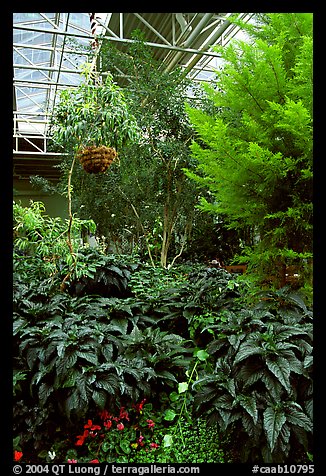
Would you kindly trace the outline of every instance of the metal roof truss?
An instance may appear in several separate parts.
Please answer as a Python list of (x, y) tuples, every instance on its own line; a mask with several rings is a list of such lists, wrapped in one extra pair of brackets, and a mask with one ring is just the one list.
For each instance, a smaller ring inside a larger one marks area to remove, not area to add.
[[(154, 57), (161, 63), (162, 70), (171, 71), (177, 66), (182, 67), (187, 75), (196, 81), (210, 81), (220, 61), (219, 56), (212, 48), (215, 44), (226, 45), (240, 30), (229, 22), (230, 13), (125, 13), (13, 13), (13, 57), (14, 85), (13, 104), (14, 121), (13, 142), (14, 164), (14, 177), (27, 180), (32, 173), (37, 174), (42, 170), (42, 174), (52, 180), (59, 178), (59, 170), (52, 166), (58, 162), (57, 155), (49, 152), (47, 148), (49, 120), (60, 89), (77, 86), (81, 79), (81, 68), (84, 62), (92, 60), (95, 65), (96, 57), (101, 47), (101, 38), (105, 37), (122, 50), (133, 41), (132, 34), (134, 30), (140, 29), (144, 32), (146, 43), (152, 48)], [(253, 14), (243, 13), (238, 15), (248, 22)], [(39, 158), (43, 160), (44, 168), (40, 166)], [(85, 52), (93, 43), (93, 48)]]

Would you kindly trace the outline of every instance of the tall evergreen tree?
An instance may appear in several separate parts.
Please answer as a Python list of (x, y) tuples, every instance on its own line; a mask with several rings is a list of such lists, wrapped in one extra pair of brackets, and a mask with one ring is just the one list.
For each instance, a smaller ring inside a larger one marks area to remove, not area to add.
[(241, 229), (250, 228), (256, 239), (256, 246), (246, 250), (242, 258), (264, 279), (268, 276), (274, 276), (273, 283), (280, 285), (276, 278), (281, 276), (285, 265), (297, 263), (309, 263), (312, 256), (312, 159), (313, 155), (312, 102), (312, 13), (273, 13), (257, 15), (253, 24), (239, 24), (247, 33), (249, 40), (234, 40), (227, 47), (217, 48), (224, 61), (213, 85), (205, 86), (206, 93), (214, 103), (216, 113), (209, 114), (194, 108), (187, 107), (188, 115), (197, 133), (197, 139), (191, 145), (193, 156), (198, 160), (196, 173), (188, 170), (187, 175), (201, 185), (208, 186), (216, 199), (212, 204), (202, 199), (201, 206), (203, 210), (227, 216), (230, 228)]

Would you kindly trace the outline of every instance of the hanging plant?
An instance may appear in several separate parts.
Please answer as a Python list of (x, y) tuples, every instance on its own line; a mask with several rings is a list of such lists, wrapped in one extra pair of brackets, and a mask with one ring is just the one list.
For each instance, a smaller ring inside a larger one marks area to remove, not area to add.
[(75, 157), (78, 158), (84, 169), (88, 173), (94, 173), (105, 172), (118, 155), (118, 150), (127, 143), (137, 139), (139, 131), (135, 118), (129, 111), (122, 89), (114, 81), (109, 73), (104, 81), (100, 82), (97, 73), (92, 73), (88, 64), (84, 68), (85, 79), (79, 86), (69, 90), (61, 91), (60, 100), (54, 111), (51, 127), (51, 136), (53, 141), (67, 152), (73, 152)]
[(138, 138), (139, 130), (136, 120), (133, 115), (129, 113), (128, 105), (121, 88), (115, 84), (110, 73), (102, 83), (100, 76), (92, 71), (92, 65), (86, 63), (83, 73), (85, 79), (79, 86), (61, 92), (59, 104), (55, 107), (50, 126), (50, 135), (54, 143), (62, 148), (68, 155), (72, 154), (73, 160), (68, 170), (68, 205), (69, 223), (67, 233), (67, 241), (73, 261), (73, 265), (63, 280), (60, 288), (64, 290), (77, 262), (77, 256), (73, 248), (71, 237), (71, 231), (73, 220), (72, 210), (71, 185), (72, 175), (76, 159), (78, 159), (87, 173), (105, 173), (118, 154), (117, 150), (127, 143)]
[(84, 169), (88, 173), (94, 173), (105, 172), (110, 166), (113, 161), (117, 156), (117, 153), (114, 147), (98, 146), (87, 146), (79, 151), (77, 156)]

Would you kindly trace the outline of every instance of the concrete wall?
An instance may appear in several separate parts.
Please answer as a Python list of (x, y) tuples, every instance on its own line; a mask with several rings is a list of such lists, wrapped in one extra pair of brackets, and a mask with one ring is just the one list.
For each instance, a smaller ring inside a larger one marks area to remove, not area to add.
[(14, 180), (13, 187), (13, 200), (23, 206), (29, 206), (30, 200), (43, 202), (46, 208), (46, 214), (52, 217), (58, 216), (64, 218), (68, 218), (68, 205), (67, 198), (57, 194), (52, 195), (42, 191), (38, 190), (34, 187), (28, 181)]

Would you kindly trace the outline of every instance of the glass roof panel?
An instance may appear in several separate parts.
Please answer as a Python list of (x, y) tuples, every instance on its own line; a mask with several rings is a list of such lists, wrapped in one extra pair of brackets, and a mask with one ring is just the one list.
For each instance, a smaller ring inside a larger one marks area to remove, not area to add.
[[(143, 29), (146, 33), (147, 42), (152, 48), (163, 69), (169, 71), (178, 65), (184, 67), (190, 77), (197, 81), (210, 81), (214, 74), (213, 68), (217, 68), (221, 61), (212, 50), (212, 44), (227, 42), (236, 29), (228, 23), (229, 13), (126, 13), (13, 13), (13, 20), (14, 126), (14, 136), (16, 144), (29, 140), (37, 135), (43, 138), (45, 143), (49, 118), (59, 96), (59, 90), (77, 86), (82, 78), (80, 73), (82, 64), (94, 58), (96, 51), (91, 48), (94, 39), (91, 29), (90, 15), (94, 15), (97, 36), (102, 34), (116, 45), (123, 47), (132, 41), (131, 34), (137, 28)], [(253, 14), (239, 14), (250, 19)]]
[[(33, 133), (46, 134), (45, 120), (59, 88), (78, 85), (81, 80), (78, 69), (85, 59), (75, 52), (77, 44), (90, 45), (90, 22), (88, 13), (13, 13), (13, 20), (14, 27), (13, 34), (14, 97), (14, 111), (17, 119), (16, 126), (16, 133), (33, 129)], [(36, 122), (36, 116), (38, 120), (43, 120), (43, 122)], [(68, 38), (67, 33), (73, 34)], [(35, 117), (35, 123), (31, 123)], [(83, 38), (78, 37), (82, 34)]]

